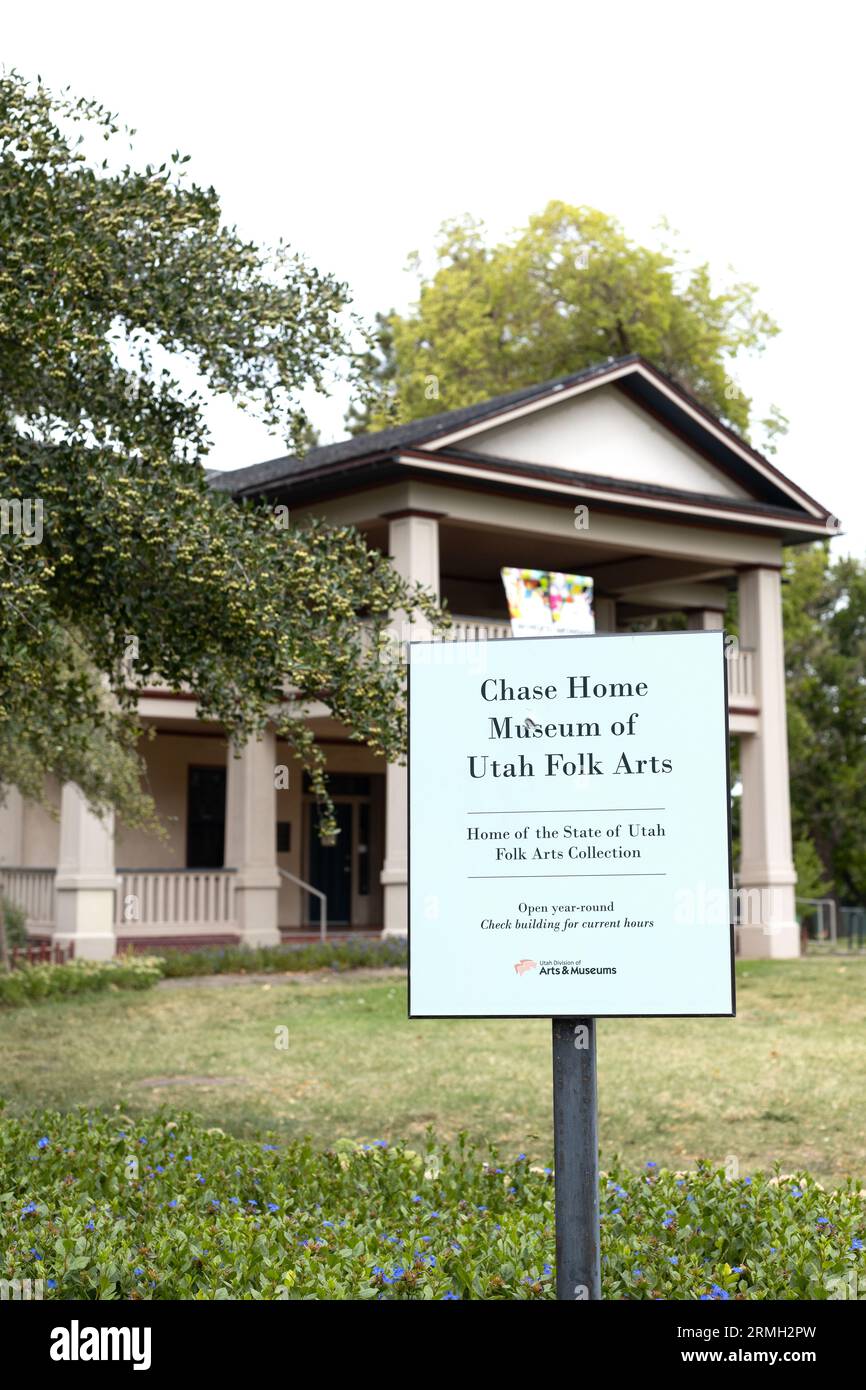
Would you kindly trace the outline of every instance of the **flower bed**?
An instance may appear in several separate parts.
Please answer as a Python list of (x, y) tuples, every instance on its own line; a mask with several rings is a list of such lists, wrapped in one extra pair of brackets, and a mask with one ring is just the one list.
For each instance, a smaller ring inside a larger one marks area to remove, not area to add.
[(318, 941), (307, 944), (255, 948), (241, 947), (205, 948), (184, 952), (169, 949), (160, 957), (165, 977), (205, 975), (221, 973), (272, 973), (301, 972), (325, 969), (343, 971), (363, 967), (405, 967), (407, 963), (407, 946), (404, 938), (383, 938), (340, 942), (324, 944)]
[(0, 974), (0, 1006), (21, 1006), (47, 999), (110, 989), (143, 989), (151, 987), (162, 977), (161, 963), (157, 958), (124, 956), (116, 959), (103, 961), (75, 960), (60, 964), (50, 963), (19, 963), (14, 971)]
[[(44, 1297), (163, 1299), (540, 1299), (553, 1297), (553, 1188), (551, 1171), (531, 1168), (521, 1155), (507, 1163), (461, 1142), (448, 1149), (430, 1139), (423, 1153), (382, 1141), (366, 1144), (343, 1141), (324, 1154), (302, 1142), (283, 1147), (234, 1139), (219, 1130), (202, 1130), (190, 1116), (161, 1114), (140, 1122), (118, 1115), (78, 1113), (0, 1122), (0, 1278), (43, 1280)], [(730, 1179), (706, 1166), (683, 1176), (649, 1165), (638, 1174), (617, 1168), (604, 1175), (601, 1194), (604, 1296), (613, 1299), (804, 1299), (842, 1296), (864, 1265), (865, 1201), (853, 1184), (826, 1193), (806, 1177)]]

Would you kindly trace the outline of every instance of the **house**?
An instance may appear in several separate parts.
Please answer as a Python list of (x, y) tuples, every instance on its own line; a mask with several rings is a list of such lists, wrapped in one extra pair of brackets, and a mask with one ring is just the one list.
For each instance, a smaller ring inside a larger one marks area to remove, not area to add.
[[(738, 930), (742, 955), (792, 956), (799, 952), (790, 826), (780, 580), (783, 548), (835, 535), (839, 525), (830, 513), (654, 367), (630, 356), (567, 377), (385, 431), (314, 449), (304, 459), (282, 458), (212, 477), (212, 484), (238, 498), (257, 496), (290, 508), (293, 523), (312, 515), (355, 526), (405, 574), (437, 591), (455, 617), (451, 640), (511, 635), (499, 569), (508, 566), (586, 574), (594, 580), (597, 630), (615, 631), (636, 620), (683, 613), (690, 629), (721, 628), (729, 590), (738, 591), (740, 636), (729, 663), (730, 735), (739, 740), (742, 789), (742, 886), (760, 891), (761, 912)], [(140, 716), (156, 733), (144, 748), (152, 792), (169, 828), (165, 842), (97, 820), (72, 784), (59, 791), (59, 820), (11, 792), (0, 814), (0, 861), (4, 891), (26, 908), (30, 932), (74, 944), (78, 955), (105, 956), (127, 942), (140, 947), (236, 941), (261, 944), (317, 930), (323, 893), (330, 931), (404, 933), (407, 926), (406, 769), (386, 764), (349, 738), (324, 706), (313, 709), (310, 722), (326, 754), (340, 831), (336, 844), (323, 844), (316, 833), (316, 807), (293, 760), (271, 734), (228, 757), (222, 729), (200, 719), (192, 696), (153, 688), (140, 694)]]

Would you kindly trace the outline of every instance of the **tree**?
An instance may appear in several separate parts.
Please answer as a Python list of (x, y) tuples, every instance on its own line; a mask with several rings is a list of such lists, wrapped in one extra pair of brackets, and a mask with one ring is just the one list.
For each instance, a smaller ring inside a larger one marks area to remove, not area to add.
[[(0, 79), (0, 780), (39, 797), (48, 775), (77, 782), (98, 811), (113, 803), (132, 823), (153, 824), (153, 806), (140, 789), (135, 690), (160, 681), (195, 693), (203, 714), (221, 721), (236, 741), (261, 732), (270, 712), (324, 798), (323, 764), (302, 714), (309, 701), (324, 700), (356, 737), (392, 759), (402, 751), (405, 728), (401, 666), (383, 659), (389, 615), (399, 609), (437, 615), (433, 598), (403, 580), (350, 529), (289, 528), (283, 510), (234, 502), (207, 484), (202, 466), (209, 444), (200, 392), (183, 388), (172, 372), (179, 358), (194, 364), (212, 392), (227, 393), (296, 445), (308, 436), (308, 420), (295, 402), (301, 386), (324, 388), (328, 371), (346, 349), (346, 288), (282, 245), (267, 253), (222, 223), (218, 195), (187, 180), (179, 154), (157, 168), (114, 167), (109, 159), (121, 132), (116, 120), (97, 103), (52, 94), (14, 74)], [(92, 154), (99, 139), (107, 141), (107, 158)]]
[[(837, 900), (856, 905), (866, 903), (866, 566), (852, 557), (830, 558), (829, 545), (787, 552), (783, 592), (793, 833), (796, 845), (811, 842), (821, 862), (817, 863), (808, 849), (798, 848), (797, 863), (807, 869), (811, 887), (824, 887), (820, 867), (834, 881)], [(821, 896), (815, 890), (803, 896)]]
[[(541, 214), (531, 217), (526, 227), (497, 245), (488, 245), (483, 224), (468, 218), (444, 224), (436, 248), (437, 267), (431, 278), (424, 278), (417, 255), (410, 260), (420, 277), (419, 298), (409, 313), (380, 316), (379, 349), (357, 357), (356, 364), (367, 385), (368, 404), (348, 422), (359, 432), (359, 413), (367, 428), (423, 417), (568, 374), (617, 356), (640, 353), (689, 390), (710, 410), (745, 435), (750, 427), (750, 402), (730, 374), (739, 351), (759, 351), (778, 330), (771, 318), (755, 306), (755, 286), (741, 282), (714, 291), (707, 265), (688, 266), (684, 253), (671, 247), (653, 251), (630, 240), (616, 220), (592, 209), (552, 201)], [(784, 418), (774, 409), (765, 425), (769, 435), (784, 430)]]

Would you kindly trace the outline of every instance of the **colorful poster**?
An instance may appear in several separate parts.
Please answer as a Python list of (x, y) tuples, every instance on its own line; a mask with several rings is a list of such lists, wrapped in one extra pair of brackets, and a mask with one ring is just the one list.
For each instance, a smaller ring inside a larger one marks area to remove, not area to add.
[(592, 602), (593, 582), (589, 577), (556, 572), (506, 567), (501, 572), (510, 614), (513, 636), (558, 636), (595, 633)]

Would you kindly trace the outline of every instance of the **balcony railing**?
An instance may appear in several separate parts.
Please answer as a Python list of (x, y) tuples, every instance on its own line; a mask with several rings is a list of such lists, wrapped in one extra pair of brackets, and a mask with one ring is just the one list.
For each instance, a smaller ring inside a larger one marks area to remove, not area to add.
[(729, 704), (733, 708), (746, 706), (755, 709), (757, 700), (754, 681), (754, 666), (755, 650), (750, 648), (740, 647), (732, 652), (728, 665), (728, 684)]

